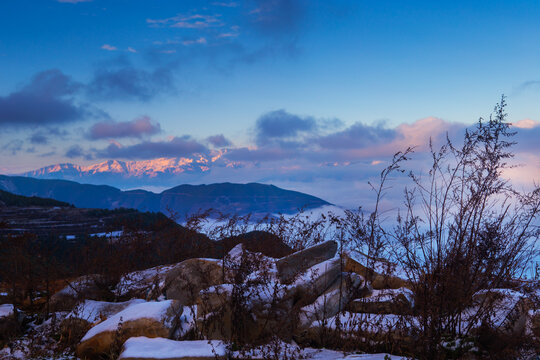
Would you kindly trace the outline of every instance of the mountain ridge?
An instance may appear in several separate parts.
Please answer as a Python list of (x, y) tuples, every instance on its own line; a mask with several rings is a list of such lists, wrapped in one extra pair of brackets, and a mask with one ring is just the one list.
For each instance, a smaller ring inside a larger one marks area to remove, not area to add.
[(166, 214), (171, 211), (183, 218), (193, 214), (211, 209), (219, 213), (234, 215), (244, 215), (251, 214), (258, 217), (280, 213), (290, 214), (302, 209), (312, 209), (331, 204), (322, 199), (300, 192), (282, 189), (273, 185), (254, 183), (243, 184), (227, 183), (196, 185), (181, 185), (156, 193), (140, 189), (123, 191), (113, 186), (105, 185), (82, 184), (74, 181), (58, 179), (37, 179), (29, 177), (0, 175), (0, 189), (20, 195), (45, 197), (70, 203), (78, 207), (113, 209), (124, 207), (136, 209), (141, 211), (162, 212)]

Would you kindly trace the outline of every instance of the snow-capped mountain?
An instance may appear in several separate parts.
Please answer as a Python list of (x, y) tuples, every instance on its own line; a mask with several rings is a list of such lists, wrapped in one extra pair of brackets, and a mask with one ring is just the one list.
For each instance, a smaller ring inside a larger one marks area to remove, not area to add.
[(58, 164), (48, 166), (21, 174), (19, 175), (42, 179), (59, 179), (80, 181), (84, 180), (85, 183), (96, 184), (108, 183), (109, 184), (122, 187), (132, 184), (139, 184), (146, 179), (161, 180), (165, 182), (176, 175), (183, 174), (190, 174), (194, 175), (203, 173), (209, 170), (209, 163), (216, 161), (216, 157), (208, 159), (202, 156), (195, 158), (161, 158), (149, 160), (133, 161), (128, 161), (110, 160), (86, 166), (82, 166), (70, 163)]

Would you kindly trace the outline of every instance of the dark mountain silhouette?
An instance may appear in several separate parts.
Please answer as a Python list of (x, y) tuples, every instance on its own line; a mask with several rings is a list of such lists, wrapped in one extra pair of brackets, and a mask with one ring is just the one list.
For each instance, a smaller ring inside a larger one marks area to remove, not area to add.
[(281, 189), (275, 186), (255, 183), (243, 184), (224, 183), (205, 185), (182, 185), (166, 190), (159, 194), (141, 190), (123, 191), (112, 186), (81, 184), (76, 182), (64, 180), (48, 180), (25, 177), (0, 175), (0, 189), (24, 196), (36, 196), (58, 200), (83, 208), (101, 208), (105, 209), (128, 208), (136, 209), (141, 211), (162, 212), (167, 215), (171, 212), (175, 213), (181, 220), (185, 216), (211, 209), (217, 212), (234, 215), (241, 215), (252, 214), (257, 217), (279, 213), (290, 214), (302, 209), (311, 209), (330, 204), (322, 199), (303, 193)]

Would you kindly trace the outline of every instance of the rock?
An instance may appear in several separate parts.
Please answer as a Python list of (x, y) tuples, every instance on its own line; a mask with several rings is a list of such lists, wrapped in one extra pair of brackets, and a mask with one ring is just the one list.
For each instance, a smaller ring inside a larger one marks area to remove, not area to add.
[(284, 283), (289, 283), (293, 281), (296, 276), (303, 273), (312, 266), (334, 257), (338, 248), (337, 242), (333, 241), (328, 241), (295, 253), (277, 260), (276, 264), (280, 280)]
[(183, 341), (177, 341), (161, 338), (133, 337), (125, 341), (119, 360), (155, 360), (159, 359), (174, 360), (205, 360), (224, 359), (226, 354), (226, 345), (220, 341), (205, 340)]
[(392, 274), (392, 264), (381, 259), (377, 259), (373, 260), (373, 264), (380, 272), (374, 270), (363, 265), (359, 262), (351, 257), (350, 255), (345, 254), (343, 255), (344, 269), (345, 272), (354, 272), (366, 278), (371, 284), (374, 289), (398, 289), (404, 287), (410, 287), (407, 281)]
[(19, 333), (20, 329), (20, 318), (18, 315), (17, 309), (11, 304), (4, 304), (0, 306), (0, 347), (3, 347), (4, 344), (10, 341), (13, 337)]
[(287, 296), (294, 298), (294, 303), (303, 306), (311, 303), (329, 289), (337, 280), (341, 273), (342, 268), (340, 258), (332, 258), (332, 259), (324, 261), (311, 267), (301, 274), (298, 275), (287, 291)]
[(195, 258), (186, 260), (176, 265), (173, 269), (169, 270), (165, 278), (164, 290), (167, 298), (178, 300), (185, 305), (191, 305), (196, 303), (200, 292), (203, 289), (223, 283), (223, 269), (221, 260)]
[(366, 284), (365, 280), (359, 275), (355, 273), (343, 273), (326, 292), (317, 298), (312, 304), (302, 307), (300, 314), (300, 326), (304, 328), (310, 326), (314, 321), (326, 319), (334, 316), (344, 309), (351, 299), (359, 295), (364, 295), (372, 291)]
[(253, 231), (230, 237), (217, 241), (217, 243), (223, 246), (228, 251), (236, 246), (241, 242), (247, 250), (264, 254), (266, 256), (274, 258), (280, 258), (289, 255), (293, 252), (291, 248), (284, 243), (278, 236), (268, 232), (262, 231)]
[(161, 295), (165, 282), (166, 277), (169, 271), (173, 269), (176, 265), (163, 265), (144, 270), (132, 272), (122, 276), (115, 288), (114, 293), (118, 298), (122, 299), (139, 298), (148, 300), (156, 300)]
[(483, 322), (490, 326), (495, 331), (514, 336), (520, 335), (524, 333), (529, 315), (529, 310), (531, 307), (531, 302), (525, 295), (517, 291), (509, 289), (493, 289), (489, 290), (482, 290), (473, 295), (473, 305), (493, 309), (487, 314), (488, 318)]
[(371, 296), (351, 301), (347, 307), (348, 310), (355, 313), (389, 314), (399, 314), (403, 315), (411, 313), (413, 302), (413, 296), (412, 291), (406, 288), (401, 288), (399, 289), (394, 289), (374, 290), (371, 295)]
[(77, 305), (65, 318), (76, 318), (84, 320), (91, 324), (102, 321), (123, 310), (130, 306), (137, 304), (145, 303), (145, 301), (141, 299), (133, 299), (133, 300), (122, 302), (108, 302), (91, 300), (87, 300)]
[(77, 347), (77, 356), (86, 359), (96, 359), (113, 351), (115, 346), (121, 346), (128, 338), (137, 336), (156, 337), (171, 337), (178, 327), (183, 308), (178, 301), (168, 300), (166, 301), (137, 303), (130, 306), (91, 328), (82, 339), (80, 343)]
[(62, 342), (69, 344), (78, 343), (92, 326), (104, 320), (132, 305), (145, 302), (144, 300), (138, 299), (134, 299), (134, 300), (118, 303), (87, 300), (75, 306), (75, 307), (66, 317), (62, 322), (60, 326), (60, 333)]
[(53, 295), (50, 300), (50, 306), (53, 311), (70, 311), (79, 302), (86, 299), (97, 300), (111, 300), (114, 296), (108, 289), (105, 279), (102, 276), (93, 274), (80, 277), (71, 282), (64, 288)]

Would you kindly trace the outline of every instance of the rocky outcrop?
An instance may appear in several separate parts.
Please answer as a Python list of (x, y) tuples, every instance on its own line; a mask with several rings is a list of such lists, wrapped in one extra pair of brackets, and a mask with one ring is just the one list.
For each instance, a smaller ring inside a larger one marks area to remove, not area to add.
[(183, 308), (179, 302), (171, 300), (166, 301), (138, 303), (130, 306), (91, 328), (82, 339), (77, 348), (77, 355), (84, 359), (96, 359), (111, 352), (113, 346), (122, 345), (128, 338), (137, 336), (156, 337), (163, 337), (167, 338), (173, 335), (179, 323)]

